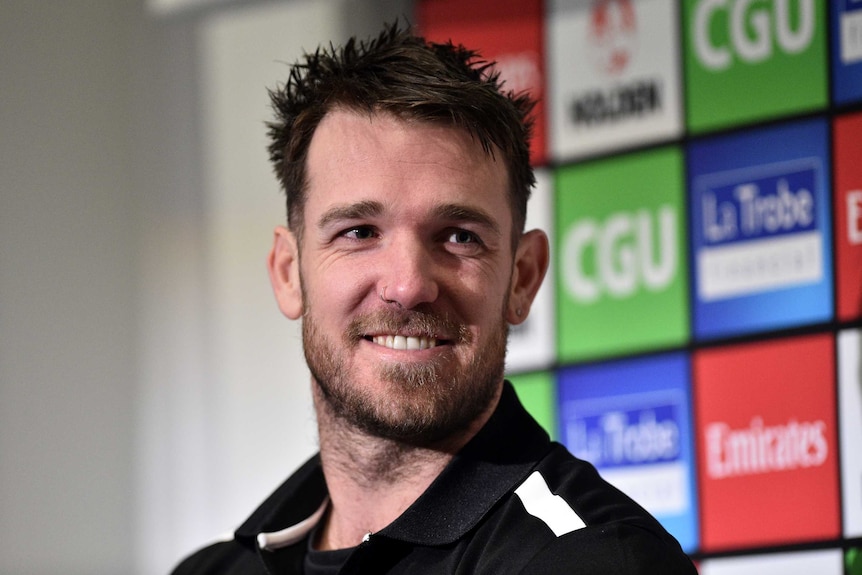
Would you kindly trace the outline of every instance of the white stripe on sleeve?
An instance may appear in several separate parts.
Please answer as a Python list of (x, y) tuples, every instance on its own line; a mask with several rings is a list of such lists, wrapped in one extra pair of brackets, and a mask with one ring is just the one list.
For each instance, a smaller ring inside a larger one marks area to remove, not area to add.
[(515, 491), (528, 513), (543, 521), (552, 531), (558, 537), (570, 532), (586, 527), (585, 523), (561, 496), (552, 494), (545, 480), (538, 471), (534, 471)]

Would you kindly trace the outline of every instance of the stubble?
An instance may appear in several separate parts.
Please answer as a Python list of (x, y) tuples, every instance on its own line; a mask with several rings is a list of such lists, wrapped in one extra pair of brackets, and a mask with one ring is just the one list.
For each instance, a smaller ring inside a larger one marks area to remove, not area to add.
[[(303, 322), (303, 342), (307, 363), (328, 411), (344, 422), (374, 436), (418, 446), (427, 446), (443, 440), (469, 427), (490, 404), (503, 377), (508, 325), (500, 314), (500, 324), (491, 330), (487, 344), (479, 348), (465, 363), (454, 350), (468, 348), (473, 343), (473, 334), (461, 323), (431, 310), (383, 310), (354, 318), (340, 340), (333, 341), (319, 329), (312, 310), (307, 307)], [(443, 351), (435, 360), (402, 363), (382, 362), (372, 375), (385, 385), (364, 386), (348, 364), (352, 353), (362, 342), (364, 333), (395, 333), (405, 331), (432, 334), (457, 334), (451, 344), (451, 349)]]

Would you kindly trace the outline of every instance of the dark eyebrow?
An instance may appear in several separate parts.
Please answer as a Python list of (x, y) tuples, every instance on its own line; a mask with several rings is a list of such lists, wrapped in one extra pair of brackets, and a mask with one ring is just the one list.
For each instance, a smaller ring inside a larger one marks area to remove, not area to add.
[(500, 228), (496, 221), (487, 213), (479, 209), (458, 204), (447, 204), (438, 207), (434, 210), (435, 216), (441, 219), (459, 222), (469, 222), (478, 224), (490, 228), (495, 234), (500, 234)]
[[(336, 221), (364, 219), (378, 216), (383, 213), (384, 209), (382, 202), (368, 200), (350, 204), (336, 206), (326, 211), (318, 220), (318, 228), (323, 228)], [(501, 234), (498, 223), (488, 214), (479, 209), (458, 204), (445, 204), (435, 208), (433, 212), (434, 217), (447, 221), (475, 223), (487, 227), (497, 234)]]
[(326, 211), (318, 220), (318, 228), (323, 228), (335, 221), (358, 219), (362, 219), (377, 216), (383, 212), (383, 207), (382, 203), (374, 201), (363, 201), (351, 204), (336, 206)]

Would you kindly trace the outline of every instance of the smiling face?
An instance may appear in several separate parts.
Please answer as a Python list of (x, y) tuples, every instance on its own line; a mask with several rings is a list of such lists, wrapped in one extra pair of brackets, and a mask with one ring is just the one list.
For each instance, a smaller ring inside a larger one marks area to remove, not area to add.
[(440, 440), (467, 428), (496, 401), (502, 383), (508, 322), (517, 323), (524, 318), (543, 275), (547, 257), (529, 257), (536, 238), (512, 246), (513, 220), (507, 193), (507, 171), (502, 161), (494, 161), (463, 129), (398, 119), (390, 114), (363, 114), (335, 109), (322, 120), (313, 137), (307, 159), (308, 189), (302, 238), (294, 238), (288, 230), (279, 228), (270, 261), (271, 278), (281, 308), (290, 318), (303, 317), (303, 339), (306, 357), (319, 393), (337, 417), (366, 432), (382, 437), (424, 443)]

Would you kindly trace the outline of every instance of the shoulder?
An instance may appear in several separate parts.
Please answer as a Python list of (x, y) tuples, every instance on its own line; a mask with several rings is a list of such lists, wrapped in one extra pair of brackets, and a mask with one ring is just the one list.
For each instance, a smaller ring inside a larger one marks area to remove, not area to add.
[[(539, 463), (524, 485), (531, 481), (539, 483), (537, 490), (522, 492), (520, 487), (514, 491), (528, 513), (543, 521), (554, 531), (553, 521), (562, 522), (563, 528), (557, 528), (555, 535), (533, 554), (522, 573), (614, 573), (630, 575), (659, 573), (668, 574), (695, 574), (694, 567), (677, 542), (648, 512), (626, 495), (602, 479), (593, 466), (572, 456), (563, 446), (556, 444)], [(531, 509), (530, 495), (539, 500), (532, 503), (538, 511)]]
[(242, 574), (253, 575), (257, 573), (262, 573), (260, 565), (254, 552), (241, 545), (235, 540), (214, 543), (197, 551), (186, 558), (172, 571), (172, 575), (237, 575)]
[(557, 537), (537, 552), (519, 573), (523, 575), (547, 575), (576, 573), (586, 575), (652, 575), (659, 573), (666, 575), (696, 575), (697, 571), (691, 561), (674, 542), (646, 526), (631, 522), (619, 522), (600, 526), (592, 526)]
[(555, 443), (552, 448), (536, 467), (534, 471), (541, 475), (552, 493), (561, 497), (583, 520), (587, 527), (622, 522), (632, 522), (664, 535), (665, 531), (657, 521), (642, 507), (625, 494), (602, 478), (594, 466), (573, 456), (565, 447)]

